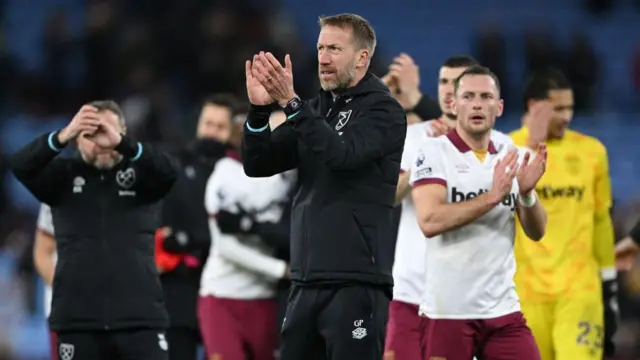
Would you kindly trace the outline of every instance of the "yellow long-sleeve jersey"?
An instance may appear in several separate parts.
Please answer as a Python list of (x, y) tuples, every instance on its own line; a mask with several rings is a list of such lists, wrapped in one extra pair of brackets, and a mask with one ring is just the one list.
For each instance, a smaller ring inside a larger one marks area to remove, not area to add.
[[(516, 232), (515, 250), (517, 266), (515, 280), (518, 293), (522, 301), (553, 301), (561, 297), (597, 296), (601, 290), (601, 279), (608, 280), (615, 278), (614, 237), (610, 213), (612, 203), (611, 186), (606, 148), (595, 138), (573, 131), (568, 131), (562, 139), (547, 141), (548, 157), (546, 172), (536, 187), (538, 198), (548, 213), (546, 235), (537, 243), (527, 238), (518, 222)], [(527, 146), (528, 130), (524, 127), (510, 134), (516, 146)]]

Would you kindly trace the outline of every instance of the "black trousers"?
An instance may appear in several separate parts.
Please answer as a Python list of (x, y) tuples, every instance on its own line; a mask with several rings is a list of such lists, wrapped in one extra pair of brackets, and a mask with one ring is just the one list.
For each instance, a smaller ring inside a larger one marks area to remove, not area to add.
[(201, 338), (199, 330), (185, 327), (172, 327), (167, 330), (167, 338), (170, 344), (169, 351), (169, 360), (196, 360), (199, 345), (201, 344)]
[(293, 285), (281, 333), (282, 346), (280, 353), (280, 360), (298, 360), (302, 359), (317, 360), (378, 360), (382, 359), (390, 293), (384, 289), (362, 285), (337, 287), (304, 287)]
[(135, 330), (105, 331), (58, 332), (57, 348), (59, 360), (169, 360), (168, 353), (169, 346), (163, 330), (136, 329)]

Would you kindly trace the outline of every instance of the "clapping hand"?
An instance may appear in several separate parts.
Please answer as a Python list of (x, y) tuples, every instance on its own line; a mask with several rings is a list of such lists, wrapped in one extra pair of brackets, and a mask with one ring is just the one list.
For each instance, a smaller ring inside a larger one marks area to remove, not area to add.
[(74, 139), (81, 134), (94, 134), (98, 129), (101, 123), (98, 111), (95, 107), (88, 105), (84, 105), (78, 112), (71, 121), (58, 135), (58, 139), (61, 144), (65, 144)]
[(526, 195), (533, 191), (538, 182), (544, 173), (546, 168), (547, 154), (546, 145), (542, 143), (538, 144), (535, 158), (531, 162), (531, 153), (527, 151), (517, 174), (517, 179), (520, 192), (521, 195)]
[[(264, 105), (268, 104), (270, 100), (278, 102), (283, 107), (292, 99), (297, 97), (293, 87), (293, 77), (291, 60), (289, 55), (285, 55), (285, 66), (283, 67), (273, 54), (269, 53), (261, 52), (255, 55), (251, 64), (248, 61), (246, 65), (247, 77), (247, 90), (251, 103), (257, 105)], [(249, 68), (252, 71), (249, 77)], [(262, 89), (256, 85), (259, 83)], [(250, 83), (249, 79), (251, 79), (251, 90)]]
[(411, 110), (416, 106), (422, 97), (422, 94), (419, 89), (420, 81), (419, 68), (412, 58), (405, 53), (402, 53), (394, 58), (394, 62), (389, 67), (389, 72), (381, 79), (389, 89), (392, 95), (406, 111)]
[(392, 94), (405, 110), (411, 110), (416, 106), (422, 97), (422, 94), (419, 89), (420, 81), (419, 67), (409, 55), (405, 53), (402, 53), (394, 58), (394, 62), (389, 67), (389, 75), (394, 79), (398, 91), (394, 94)]
[(246, 61), (245, 66), (246, 85), (248, 98), (251, 104), (261, 106), (268, 105), (274, 102), (274, 100), (270, 95), (265, 88), (260, 82), (257, 77), (253, 76), (253, 69), (254, 65), (258, 60), (258, 55), (254, 55), (253, 62), (249, 60)]
[(627, 271), (632, 269), (638, 257), (639, 247), (633, 240), (631, 237), (627, 237), (616, 244), (615, 250), (616, 262), (616, 266), (617, 270), (622, 271)]
[(494, 169), (493, 180), (493, 185), (489, 192), (491, 196), (491, 201), (497, 203), (499, 202), (509, 194), (512, 188), (514, 178), (515, 178), (518, 171), (518, 166), (517, 162), (518, 158), (518, 152), (516, 148), (511, 148), (502, 160), (498, 160)]

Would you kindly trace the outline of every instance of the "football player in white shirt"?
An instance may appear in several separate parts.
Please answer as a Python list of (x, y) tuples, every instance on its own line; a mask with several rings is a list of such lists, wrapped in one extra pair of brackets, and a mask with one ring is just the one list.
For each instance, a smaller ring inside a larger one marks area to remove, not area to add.
[[(36, 270), (42, 279), (45, 285), (44, 300), (44, 309), (45, 315), (48, 319), (51, 307), (52, 291), (52, 286), (57, 256), (56, 253), (56, 243), (54, 235), (55, 234), (53, 224), (51, 210), (49, 206), (45, 204), (41, 204), (37, 222), (34, 249), (33, 248), (34, 264)], [(51, 359), (57, 360), (58, 353), (57, 348), (57, 334), (50, 330), (50, 337)]]
[(423, 359), (468, 360), (475, 356), (485, 360), (540, 360), (540, 354), (532, 334), (523, 317), (514, 284), (515, 262), (513, 251), (515, 219), (516, 213), (529, 238), (539, 240), (544, 234), (546, 223), (545, 209), (536, 201), (535, 186), (544, 172), (546, 163), (546, 147), (541, 143), (536, 156), (508, 145), (496, 145), (491, 139), (491, 132), (496, 118), (502, 114), (503, 106), (497, 77), (489, 69), (479, 66), (472, 66), (461, 74), (454, 84), (454, 96), (453, 109), (458, 115), (456, 130), (444, 136), (423, 141), (411, 170), (412, 193), (419, 227), (427, 238), (425, 293), (419, 310), (427, 320), (423, 341), (426, 345)]
[[(295, 179), (294, 173), (289, 172), (266, 178), (251, 178), (246, 175), (239, 157), (235, 152), (217, 162), (207, 184), (205, 195), (205, 206), (210, 216), (209, 225), (213, 242), (201, 277), (200, 298), (198, 305), (198, 316), (207, 358), (240, 360), (247, 358), (246, 352), (247, 348), (255, 360), (273, 360), (278, 346), (278, 310), (276, 296), (278, 281), (289, 276), (289, 268), (285, 261), (275, 258), (275, 248), (267, 243), (266, 236), (259, 235), (259, 231), (252, 231), (256, 223), (263, 224), (279, 222)], [(244, 218), (231, 230), (216, 219), (216, 215), (248, 213), (251, 217)], [(244, 124), (237, 124), (241, 130)]]
[[(438, 101), (443, 114), (439, 119), (408, 125), (401, 165), (401, 170), (396, 195), (396, 205), (403, 203), (397, 238), (393, 271), (394, 283), (393, 298), (389, 306), (389, 316), (385, 341), (385, 360), (422, 360), (422, 349), (427, 345), (421, 342), (425, 319), (419, 315), (418, 308), (424, 292), (426, 266), (425, 261), (427, 242), (423, 240), (424, 236), (417, 223), (414, 206), (409, 194), (411, 189), (409, 182), (410, 168), (417, 155), (417, 150), (424, 139), (443, 135), (456, 126), (456, 115), (452, 113), (451, 104), (455, 79), (470, 66), (479, 65), (476, 60), (467, 56), (455, 56), (446, 60), (440, 68), (438, 83)], [(401, 97), (413, 98), (419, 93), (418, 82), (409, 80), (419, 76), (417, 66), (409, 56), (402, 53), (391, 67), (389, 74), (383, 78), (388, 82), (391, 91), (400, 103), (404, 102)], [(494, 129), (491, 135), (492, 141), (499, 144), (511, 143), (510, 137)], [(398, 92), (394, 87), (402, 88)], [(411, 86), (403, 86), (412, 82)]]

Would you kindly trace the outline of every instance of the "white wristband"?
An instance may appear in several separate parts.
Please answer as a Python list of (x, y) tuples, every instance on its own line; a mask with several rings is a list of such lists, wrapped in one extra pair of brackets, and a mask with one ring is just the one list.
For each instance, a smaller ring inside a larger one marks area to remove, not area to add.
[(536, 203), (537, 199), (537, 197), (535, 193), (535, 189), (529, 193), (525, 195), (520, 195), (519, 200), (521, 205), (525, 207), (525, 208), (529, 208), (533, 207)]

